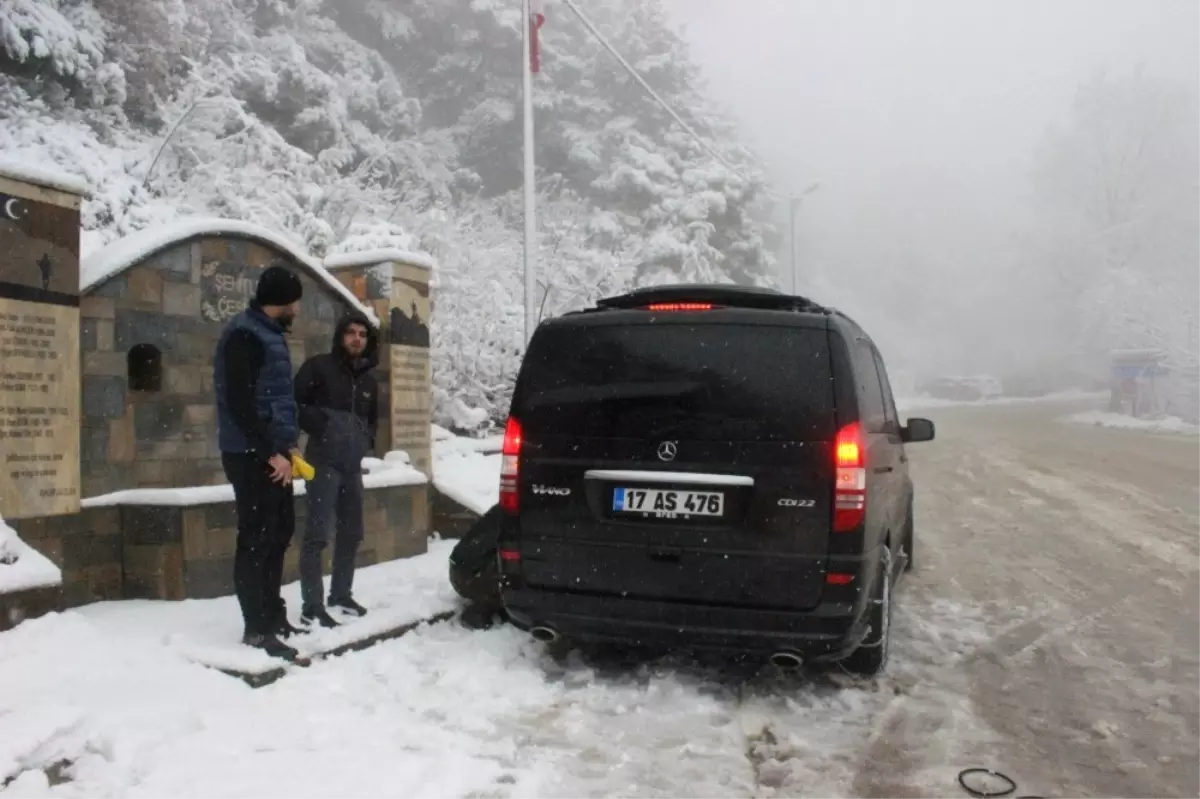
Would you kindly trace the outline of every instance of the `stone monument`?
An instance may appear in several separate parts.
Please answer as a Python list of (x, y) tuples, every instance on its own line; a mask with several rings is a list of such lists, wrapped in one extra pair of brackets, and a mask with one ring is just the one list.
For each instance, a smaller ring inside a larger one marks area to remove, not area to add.
[(0, 516), (10, 520), (78, 513), (80, 506), (80, 372), (79, 368), (80, 292), (79, 258), (81, 189), (70, 191), (61, 182), (31, 177), (0, 167), (0, 454)]
[(389, 301), (388, 340), (390, 345), (391, 412), (392, 447), (407, 451), (415, 468), (432, 476), (431, 407), (431, 366), (429, 321), (431, 313), (429, 269), (416, 264), (393, 262)]

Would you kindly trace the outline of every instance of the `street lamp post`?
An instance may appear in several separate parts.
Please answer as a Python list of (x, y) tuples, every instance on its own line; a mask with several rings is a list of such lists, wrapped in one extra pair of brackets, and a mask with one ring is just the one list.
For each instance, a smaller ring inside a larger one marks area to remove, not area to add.
[(789, 266), (791, 273), (791, 294), (796, 295), (798, 288), (798, 266), (796, 252), (796, 240), (795, 235), (796, 215), (805, 197), (818, 189), (822, 185), (818, 182), (812, 184), (799, 194), (788, 196), (789, 208)]

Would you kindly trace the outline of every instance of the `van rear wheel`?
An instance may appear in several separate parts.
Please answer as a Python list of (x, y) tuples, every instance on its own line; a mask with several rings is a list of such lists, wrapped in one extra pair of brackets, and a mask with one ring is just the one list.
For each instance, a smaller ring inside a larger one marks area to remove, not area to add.
[(857, 649), (840, 661), (840, 665), (848, 672), (856, 676), (869, 677), (879, 674), (886, 666), (889, 657), (891, 626), (891, 576), (892, 572), (890, 550), (885, 547), (883, 556), (872, 597), (868, 617), (869, 631)]

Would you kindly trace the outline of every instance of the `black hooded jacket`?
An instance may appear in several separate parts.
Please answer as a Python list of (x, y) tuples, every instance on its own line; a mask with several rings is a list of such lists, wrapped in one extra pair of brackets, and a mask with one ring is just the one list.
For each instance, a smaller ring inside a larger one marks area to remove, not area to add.
[[(294, 381), (300, 428), (310, 436), (306, 449), (306, 459), (315, 465), (332, 466), (343, 472), (355, 472), (361, 468), (361, 459), (372, 451), (375, 443), (379, 408), (379, 386), (371, 371), (378, 363), (378, 332), (360, 312), (351, 312), (343, 317), (336, 326), (331, 352), (309, 358), (301, 367)], [(367, 344), (362, 356), (352, 360), (342, 347), (342, 337), (351, 322), (365, 326), (368, 332)]]

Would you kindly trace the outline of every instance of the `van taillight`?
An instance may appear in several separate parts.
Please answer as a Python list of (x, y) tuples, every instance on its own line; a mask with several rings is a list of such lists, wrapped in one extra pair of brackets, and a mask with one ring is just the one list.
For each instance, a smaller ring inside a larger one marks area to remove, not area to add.
[(519, 487), (520, 453), (523, 438), (520, 422), (511, 416), (507, 421), (503, 438), (499, 496), (499, 503), (503, 512), (513, 515), (519, 512)]
[(835, 443), (835, 460), (836, 474), (833, 528), (835, 532), (850, 532), (856, 530), (862, 523), (865, 517), (866, 487), (865, 446), (861, 425), (857, 422), (846, 426), (838, 433)]

